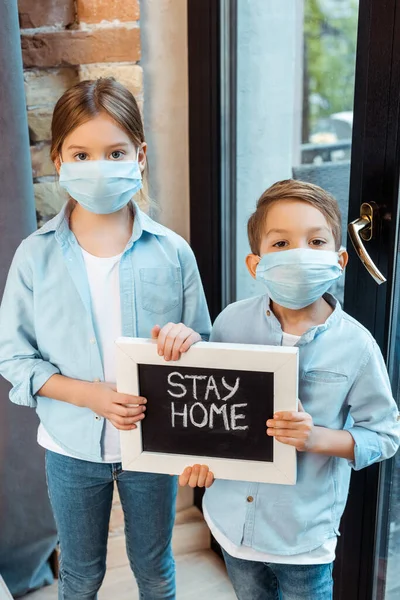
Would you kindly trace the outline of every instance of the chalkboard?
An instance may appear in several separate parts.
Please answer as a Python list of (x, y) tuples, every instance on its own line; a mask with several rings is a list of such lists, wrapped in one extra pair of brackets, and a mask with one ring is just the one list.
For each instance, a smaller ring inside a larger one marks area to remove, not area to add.
[(238, 459), (268, 461), (273, 461), (273, 439), (266, 435), (266, 420), (273, 417), (273, 401), (274, 379), (273, 373), (214, 369), (208, 369), (163, 365), (148, 365), (138, 364), (140, 395), (146, 397), (148, 401), (145, 418), (142, 424), (142, 436), (143, 450), (151, 452), (173, 452), (179, 454)]
[(151, 340), (136, 338), (119, 338), (116, 343), (117, 353), (117, 388), (119, 392), (147, 397), (146, 415), (135, 430), (120, 432), (123, 469), (146, 472), (180, 474), (186, 466), (200, 463), (209, 465), (216, 478), (288, 484), (296, 483), (296, 451), (294, 447), (281, 443), (266, 434), (266, 422), (277, 410), (297, 411), (298, 367), (298, 348), (199, 342), (176, 361), (167, 362), (158, 355), (156, 343)]

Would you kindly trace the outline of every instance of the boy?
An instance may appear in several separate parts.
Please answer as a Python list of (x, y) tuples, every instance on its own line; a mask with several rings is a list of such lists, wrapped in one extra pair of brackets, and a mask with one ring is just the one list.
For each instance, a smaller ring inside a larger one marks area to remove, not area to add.
[(279, 442), (295, 446), (299, 452), (297, 485), (287, 486), (216, 480), (205, 465), (188, 467), (180, 477), (180, 485), (205, 486), (204, 514), (211, 531), (222, 547), (229, 575), (239, 600), (329, 600), (332, 596), (332, 571), (339, 525), (347, 498), (351, 469), (360, 469), (393, 456), (399, 445), (398, 411), (393, 399), (383, 357), (370, 333), (343, 311), (335, 298), (325, 292), (341, 275), (348, 261), (347, 252), (341, 248), (341, 216), (336, 200), (316, 185), (290, 180), (276, 183), (262, 195), (248, 224), (248, 231), (251, 253), (245, 260), (251, 276), (265, 283), (267, 295), (236, 302), (225, 309), (214, 324), (210, 341), (299, 346), (299, 411), (278, 413), (266, 423), (266, 434), (276, 437)]

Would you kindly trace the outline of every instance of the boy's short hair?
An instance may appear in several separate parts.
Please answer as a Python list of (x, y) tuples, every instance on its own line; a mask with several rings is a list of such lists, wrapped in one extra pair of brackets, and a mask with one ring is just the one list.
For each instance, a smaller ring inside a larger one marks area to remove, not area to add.
[(332, 230), (335, 242), (336, 251), (340, 249), (342, 237), (342, 227), (340, 210), (336, 199), (329, 193), (317, 185), (297, 180), (289, 179), (275, 183), (264, 192), (258, 200), (256, 210), (251, 216), (248, 222), (248, 235), (250, 247), (253, 254), (259, 255), (261, 242), (264, 232), (266, 217), (269, 208), (272, 204), (281, 200), (297, 200), (309, 203), (320, 211), (325, 217)]

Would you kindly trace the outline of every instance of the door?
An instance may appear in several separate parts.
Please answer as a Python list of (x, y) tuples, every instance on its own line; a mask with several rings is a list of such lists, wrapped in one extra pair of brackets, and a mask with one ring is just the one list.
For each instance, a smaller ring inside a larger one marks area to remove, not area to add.
[[(261, 192), (276, 180), (292, 177), (317, 183), (335, 195), (342, 211), (344, 228), (343, 244), (349, 249), (350, 261), (342, 284), (333, 290), (348, 312), (366, 326), (375, 337), (387, 360), (396, 400), (400, 401), (399, 370), (400, 335), (397, 331), (400, 285), (400, 268), (397, 263), (399, 217), (398, 213), (400, 60), (400, 0), (194, 0), (188, 0), (189, 94), (191, 210), (191, 242), (199, 263), (213, 319), (227, 303), (264, 291), (247, 275), (243, 260), (247, 253), (246, 222)], [(353, 474), (347, 507), (342, 522), (335, 571), (335, 597), (340, 600), (399, 599), (400, 594), (395, 565), (400, 565), (400, 479), (398, 458)], [(356, 222), (352, 229), (370, 256), (366, 270), (346, 234), (348, 223)], [(371, 211), (372, 232), (367, 226)]]

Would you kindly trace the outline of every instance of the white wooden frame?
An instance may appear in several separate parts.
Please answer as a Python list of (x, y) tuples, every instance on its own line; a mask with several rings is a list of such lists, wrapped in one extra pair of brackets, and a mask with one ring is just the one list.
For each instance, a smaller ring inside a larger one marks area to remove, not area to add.
[[(297, 411), (298, 401), (298, 348), (242, 344), (233, 344), (209, 342), (200, 342), (195, 345), (176, 362), (167, 362), (157, 354), (156, 341), (139, 338), (120, 338), (116, 341), (117, 355), (117, 386), (118, 392), (134, 395), (140, 395), (138, 375), (138, 364), (166, 365), (175, 365), (182, 367), (198, 367), (234, 370), (274, 372), (274, 411)], [(120, 432), (123, 470), (172, 474), (181, 474), (185, 467), (199, 463), (208, 465), (215, 478), (284, 484), (296, 484), (296, 451), (294, 447), (279, 442), (273, 439), (273, 462), (269, 462), (150, 452), (143, 451), (141, 426), (139, 422), (138, 429)]]
[(1, 575), (0, 576), (0, 600), (13, 600), (13, 598)]

